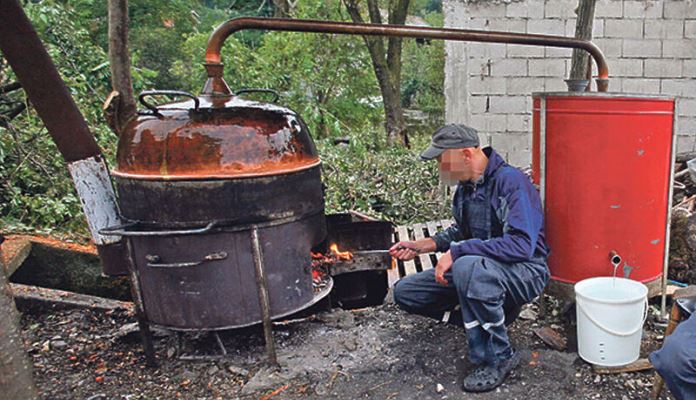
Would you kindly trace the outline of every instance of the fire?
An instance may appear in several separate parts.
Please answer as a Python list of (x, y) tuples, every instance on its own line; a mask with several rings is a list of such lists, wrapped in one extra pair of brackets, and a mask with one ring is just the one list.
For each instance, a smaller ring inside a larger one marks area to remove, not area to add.
[(330, 247), (331, 252), (335, 255), (336, 255), (339, 260), (343, 260), (348, 261), (353, 259), (353, 255), (351, 252), (347, 251), (339, 251), (338, 247), (336, 243), (332, 243)]
[(330, 266), (340, 261), (349, 261), (353, 259), (353, 254), (348, 251), (340, 251), (337, 244), (335, 243), (330, 245), (330, 250), (327, 254), (312, 252), (310, 252), (311, 258), (312, 276), (314, 283), (320, 283), (328, 273)]

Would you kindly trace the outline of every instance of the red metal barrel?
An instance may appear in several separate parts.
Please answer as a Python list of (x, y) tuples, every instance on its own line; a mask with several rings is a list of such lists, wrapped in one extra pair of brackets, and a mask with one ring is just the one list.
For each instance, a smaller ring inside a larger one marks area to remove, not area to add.
[(534, 93), (533, 98), (533, 179), (540, 187), (545, 210), (546, 237), (551, 248), (549, 263), (552, 276), (551, 292), (563, 295), (572, 295), (572, 284), (586, 278), (613, 275), (610, 253), (615, 252), (623, 258), (616, 273), (645, 283), (653, 294), (658, 292), (666, 260), (670, 195), (669, 185), (673, 163), (674, 143), (674, 99), (669, 97), (602, 93), (565, 93)]

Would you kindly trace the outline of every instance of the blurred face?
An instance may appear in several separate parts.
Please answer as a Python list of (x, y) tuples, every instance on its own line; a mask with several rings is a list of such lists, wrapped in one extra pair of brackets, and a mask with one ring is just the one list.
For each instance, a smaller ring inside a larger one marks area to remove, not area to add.
[(445, 185), (452, 186), (456, 185), (458, 182), (472, 180), (474, 177), (474, 170), (472, 161), (474, 153), (474, 148), (468, 148), (464, 149), (449, 149), (445, 151), (437, 158), (438, 162), (440, 179)]

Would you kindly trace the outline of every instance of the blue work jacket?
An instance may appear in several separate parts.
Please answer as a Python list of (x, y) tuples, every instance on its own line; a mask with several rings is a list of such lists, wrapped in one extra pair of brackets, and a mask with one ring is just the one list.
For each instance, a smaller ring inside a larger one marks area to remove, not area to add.
[(465, 255), (475, 255), (487, 257), (506, 263), (530, 261), (545, 263), (549, 252), (544, 236), (543, 213), (539, 194), (527, 176), (520, 170), (507, 164), (490, 146), (483, 149), (489, 160), (483, 175), (477, 182), (459, 182), (453, 200), (453, 215), (456, 222), (447, 229), (433, 236), (439, 252), (450, 250), (453, 260)]

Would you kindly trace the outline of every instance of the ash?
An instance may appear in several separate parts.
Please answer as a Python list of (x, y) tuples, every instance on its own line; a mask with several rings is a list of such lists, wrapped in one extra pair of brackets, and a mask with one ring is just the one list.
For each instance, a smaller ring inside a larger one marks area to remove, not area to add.
[[(187, 334), (179, 346), (179, 335), (166, 331), (156, 331), (155, 343), (159, 364), (157, 369), (146, 368), (133, 316), (124, 312), (103, 312), (88, 310), (44, 310), (39, 314), (23, 314), (22, 321), (26, 346), (34, 365), (34, 376), (43, 399), (288, 399), (441, 399), (466, 397), (460, 388), (462, 377), (470, 367), (466, 361), (466, 340), (462, 329), (422, 317), (405, 313), (391, 303), (360, 310), (335, 310), (318, 314), (314, 317), (273, 328), (281, 367), (278, 371), (265, 366), (263, 335), (259, 327), (221, 333), (220, 337), (229, 354), (216, 360), (184, 361), (177, 356), (183, 352), (218, 353), (217, 339), (208, 334)], [(510, 336), (523, 355), (523, 361), (504, 385), (493, 392), (472, 396), (478, 399), (643, 399), (650, 395), (653, 371), (599, 376), (572, 351), (562, 352), (550, 349), (530, 332), (541, 326), (549, 326), (567, 335), (575, 326), (565, 326), (558, 306), (544, 319), (539, 319), (536, 305), (532, 304), (512, 326)], [(644, 335), (642, 357), (658, 346), (660, 331), (649, 324)], [(662, 399), (671, 398), (665, 389)]]

